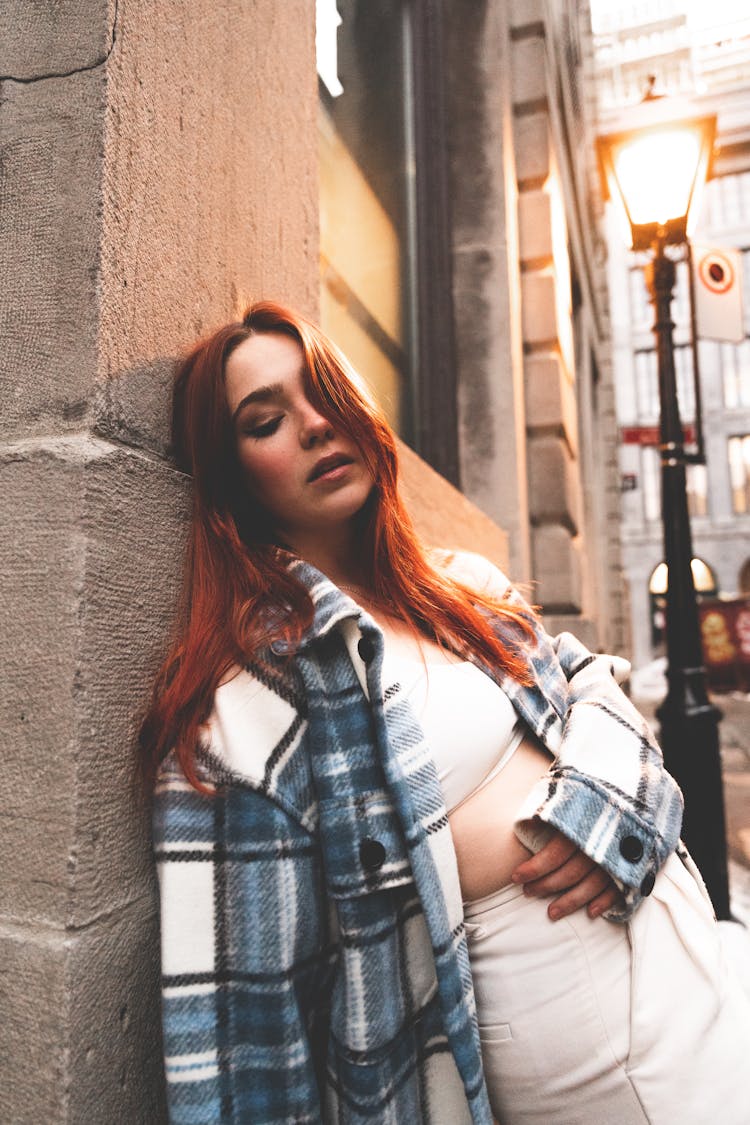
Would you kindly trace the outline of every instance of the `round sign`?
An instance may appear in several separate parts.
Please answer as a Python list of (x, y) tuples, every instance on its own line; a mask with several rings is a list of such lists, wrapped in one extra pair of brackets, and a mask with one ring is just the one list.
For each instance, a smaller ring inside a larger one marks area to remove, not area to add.
[(699, 260), (698, 273), (702, 284), (711, 292), (717, 294), (726, 293), (734, 283), (734, 269), (730, 260), (724, 255), (716, 251), (711, 251)]

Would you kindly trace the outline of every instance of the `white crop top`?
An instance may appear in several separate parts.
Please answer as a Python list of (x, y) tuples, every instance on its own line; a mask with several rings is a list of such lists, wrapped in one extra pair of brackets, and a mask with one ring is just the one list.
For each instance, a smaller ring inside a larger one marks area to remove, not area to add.
[(398, 682), (409, 699), (433, 753), (447, 811), (450, 812), (494, 778), (507, 763), (524, 738), (525, 727), (505, 692), (472, 663), (463, 661), (431, 663), (389, 648), (387, 635), (384, 657), (384, 684)]

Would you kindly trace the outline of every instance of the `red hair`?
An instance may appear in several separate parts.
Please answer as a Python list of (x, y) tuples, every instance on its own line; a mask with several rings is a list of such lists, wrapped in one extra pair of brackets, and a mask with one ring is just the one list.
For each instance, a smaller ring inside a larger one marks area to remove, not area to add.
[[(375, 599), (424, 635), (463, 654), (472, 653), (491, 666), (498, 666), (523, 683), (530, 679), (524, 644), (534, 635), (528, 612), (474, 591), (434, 569), (428, 561), (397, 490), (398, 461), (395, 437), (383, 414), (339, 350), (309, 320), (275, 303), (262, 302), (251, 305), (240, 322), (228, 324), (194, 346), (177, 370), (174, 385), (172, 431), (176, 464), (193, 477), (193, 507), (177, 633), (155, 682), (150, 706), (140, 732), (148, 774), (153, 778), (164, 755), (174, 747), (187, 779), (200, 791), (210, 792), (198, 777), (195, 752), (219, 682), (235, 664), (243, 666), (274, 640), (296, 643), (313, 620), (313, 606), (307, 590), (288, 568), (290, 555), (273, 543), (269, 522), (242, 482), (224, 381), (226, 359), (241, 342), (255, 334), (282, 333), (300, 342), (304, 357), (303, 374), (307, 392), (333, 424), (356, 442), (376, 484), (361, 516), (363, 551)], [(487, 610), (506, 620), (503, 640), (488, 622)]]

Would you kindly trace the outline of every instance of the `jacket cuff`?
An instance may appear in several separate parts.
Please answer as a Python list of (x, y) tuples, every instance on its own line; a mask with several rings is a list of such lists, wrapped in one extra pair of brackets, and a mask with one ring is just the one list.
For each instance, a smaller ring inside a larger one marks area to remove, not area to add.
[(514, 829), (519, 840), (535, 854), (550, 839), (551, 829), (557, 829), (610, 875), (622, 893), (624, 904), (605, 912), (604, 917), (614, 921), (626, 921), (644, 897), (651, 893), (657, 873), (673, 849), (645, 820), (633, 812), (632, 806), (619, 795), (597, 780), (567, 768), (541, 778), (534, 786), (518, 811)]

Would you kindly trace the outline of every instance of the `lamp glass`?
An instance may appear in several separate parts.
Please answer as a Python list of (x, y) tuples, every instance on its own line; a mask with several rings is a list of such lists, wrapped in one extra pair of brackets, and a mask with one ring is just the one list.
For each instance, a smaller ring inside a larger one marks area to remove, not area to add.
[[(700, 593), (712, 593), (716, 588), (716, 582), (712, 571), (702, 559), (693, 556), (691, 563), (691, 568), (695, 590)], [(652, 595), (666, 595), (668, 584), (668, 569), (666, 563), (660, 562), (652, 573), (649, 583), (649, 590)]]
[(690, 205), (692, 190), (701, 160), (701, 137), (694, 131), (683, 128), (674, 128), (631, 137), (613, 152), (614, 173), (632, 224), (639, 225), (654, 223), (665, 225), (668, 221), (686, 216)]

